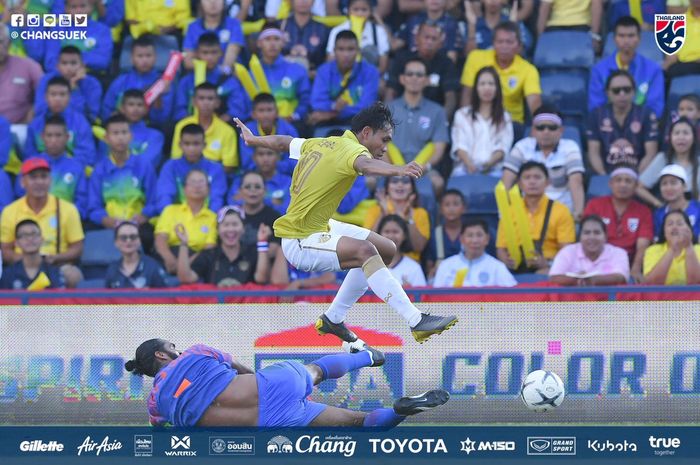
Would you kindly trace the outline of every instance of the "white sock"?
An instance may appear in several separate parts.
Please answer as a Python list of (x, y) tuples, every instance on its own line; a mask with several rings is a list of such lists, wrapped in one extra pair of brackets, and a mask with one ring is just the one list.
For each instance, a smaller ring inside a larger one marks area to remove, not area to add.
[(371, 274), (367, 279), (368, 284), (374, 293), (388, 304), (407, 321), (411, 328), (420, 322), (422, 315), (420, 311), (414, 306), (403, 289), (401, 285), (386, 267), (382, 266)]
[(337, 324), (344, 321), (349, 310), (364, 294), (368, 288), (367, 280), (361, 268), (354, 268), (349, 271), (342, 283), (332, 303), (325, 313), (331, 322)]

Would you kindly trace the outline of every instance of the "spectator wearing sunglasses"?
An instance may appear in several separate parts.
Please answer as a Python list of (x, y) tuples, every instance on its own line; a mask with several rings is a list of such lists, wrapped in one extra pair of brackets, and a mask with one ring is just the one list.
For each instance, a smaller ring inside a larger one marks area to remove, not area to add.
[[(658, 148), (658, 122), (655, 113), (648, 107), (635, 104), (634, 99), (636, 85), (633, 76), (626, 70), (615, 70), (608, 76), (605, 87), (607, 95), (607, 103), (596, 108), (589, 114), (587, 133), (589, 162), (595, 173), (602, 175), (608, 174), (619, 165), (634, 166), (637, 172), (643, 172), (657, 154)], [(614, 145), (619, 145), (622, 138), (632, 145), (632, 153), (612, 149)]]
[(563, 132), (563, 124), (562, 117), (556, 108), (550, 105), (542, 105), (534, 114), (532, 125), (532, 135), (517, 142), (505, 159), (502, 180), (508, 189), (515, 183), (519, 171), (524, 162), (535, 161), (543, 164), (547, 167), (549, 181), (546, 191), (546, 196), (567, 206), (577, 221), (582, 217), (585, 199), (583, 183), (583, 174), (585, 170), (580, 149), (574, 140), (562, 138)]
[(165, 272), (155, 259), (141, 253), (141, 243), (138, 224), (131, 222), (122, 222), (115, 229), (114, 234), (116, 247), (122, 255), (120, 259), (110, 264), (105, 274), (105, 288), (134, 288), (138, 289), (167, 287), (165, 280)]

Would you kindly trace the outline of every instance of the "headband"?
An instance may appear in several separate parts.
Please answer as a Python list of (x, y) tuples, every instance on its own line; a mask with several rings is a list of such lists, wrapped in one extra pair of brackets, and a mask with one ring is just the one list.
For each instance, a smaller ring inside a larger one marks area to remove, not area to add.
[(260, 32), (259, 36), (258, 34), (258, 39), (262, 40), (268, 37), (276, 37), (283, 38), (283, 35), (281, 30), (277, 28), (267, 28)]
[(560, 126), (562, 126), (562, 119), (558, 115), (551, 113), (541, 113), (533, 117), (533, 123), (536, 124), (542, 122), (551, 122), (555, 123)]
[(221, 208), (217, 213), (217, 224), (221, 224), (228, 213), (232, 211), (237, 213), (242, 221), (245, 219), (245, 211), (241, 207), (234, 205), (228, 205)]
[(639, 176), (638, 177), (638, 173), (634, 170), (630, 168), (626, 167), (620, 167), (613, 170), (610, 175), (611, 178), (615, 177), (615, 176), (624, 174), (629, 176), (637, 180)]

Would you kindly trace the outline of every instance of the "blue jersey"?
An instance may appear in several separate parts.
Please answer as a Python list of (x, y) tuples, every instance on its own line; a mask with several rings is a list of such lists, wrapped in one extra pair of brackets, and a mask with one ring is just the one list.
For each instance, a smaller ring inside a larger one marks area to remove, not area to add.
[(149, 418), (152, 425), (161, 425), (167, 423), (177, 426), (194, 426), (214, 400), (231, 382), (237, 374), (237, 370), (231, 367), (232, 359), (231, 355), (202, 344), (197, 344), (187, 349), (176, 359), (163, 368), (156, 374), (151, 392), (148, 401)]
[[(684, 212), (688, 215), (692, 227), (694, 237), (700, 236), (700, 202), (694, 200), (690, 200)], [(669, 210), (668, 205), (666, 205), (655, 210), (654, 215), (654, 229), (655, 241), (659, 238), (664, 219)]]

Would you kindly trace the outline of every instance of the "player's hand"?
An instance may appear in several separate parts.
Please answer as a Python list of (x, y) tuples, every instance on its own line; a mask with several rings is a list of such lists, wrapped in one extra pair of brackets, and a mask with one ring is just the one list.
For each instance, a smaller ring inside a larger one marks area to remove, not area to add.
[(411, 161), (411, 162), (401, 167), (400, 168), (400, 172), (399, 176), (408, 176), (414, 179), (417, 179), (421, 177), (423, 173), (423, 170), (420, 164), (416, 163), (415, 161)]
[(241, 135), (246, 145), (250, 146), (254, 146), (257, 138), (250, 130), (239, 118), (235, 117), (233, 120), (238, 128), (241, 130)]
[(183, 224), (182, 223), (178, 223), (175, 227), (175, 232), (177, 237), (181, 244), (186, 245), (187, 245), (189, 240), (187, 232)]
[(260, 242), (267, 242), (271, 236), (272, 235), (272, 231), (270, 227), (264, 224), (260, 224), (260, 225), (257, 232), (257, 241)]

